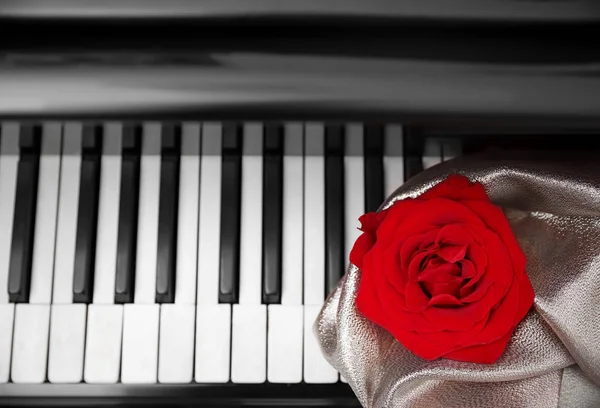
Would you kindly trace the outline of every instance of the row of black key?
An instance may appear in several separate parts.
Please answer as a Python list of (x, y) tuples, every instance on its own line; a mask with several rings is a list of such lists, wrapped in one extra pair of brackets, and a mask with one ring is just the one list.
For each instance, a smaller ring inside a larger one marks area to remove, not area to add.
[[(9, 298), (11, 302), (28, 303), (35, 225), (41, 134), (41, 126), (22, 126), (20, 137), (20, 151), (9, 278)], [(220, 257), (219, 298), (220, 303), (237, 303), (239, 295), (239, 275), (242, 163), (244, 137), (242, 124), (228, 123), (223, 125), (222, 144), (222, 197)], [(102, 149), (102, 125), (84, 125), (82, 137), (82, 156), (73, 284), (73, 301), (77, 303), (92, 303)], [(264, 304), (281, 303), (281, 290), (284, 126), (279, 124), (268, 124), (264, 126), (263, 142), (263, 250), (262, 299)], [(122, 159), (115, 292), (115, 303), (132, 303), (134, 299), (141, 159), (143, 138), (141, 125), (124, 125), (122, 139)], [(181, 126), (169, 124), (162, 127), (161, 147), (160, 194), (157, 250), (156, 303), (173, 303), (175, 296), (178, 197), (179, 193), (179, 167), (181, 151)], [(344, 233), (344, 154), (345, 126), (333, 124), (325, 126), (325, 202), (326, 264), (325, 289), (328, 294), (343, 274), (345, 262)], [(383, 172), (384, 126), (365, 126), (364, 150), (365, 210), (374, 212), (384, 199)], [(414, 144), (417, 148), (411, 148), (411, 137), (406, 137), (405, 145), (405, 174), (407, 179), (422, 170), (418, 145), (423, 145), (417, 140)]]

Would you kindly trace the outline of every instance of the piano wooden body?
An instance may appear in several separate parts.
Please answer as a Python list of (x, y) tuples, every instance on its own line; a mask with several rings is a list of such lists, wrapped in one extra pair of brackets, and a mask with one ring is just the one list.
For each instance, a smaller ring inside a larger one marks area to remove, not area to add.
[(0, 406), (360, 406), (351, 389), (321, 355), (312, 331), (319, 308), (344, 272), (360, 214), (377, 210), (385, 198), (410, 177), (443, 161), (489, 148), (595, 152), (600, 128), (600, 58), (597, 53), (600, 11), (593, 1), (530, 2), (456, 0), (291, 2), (286, 0), (234, 1), (24, 1), (0, 3), (0, 370)]

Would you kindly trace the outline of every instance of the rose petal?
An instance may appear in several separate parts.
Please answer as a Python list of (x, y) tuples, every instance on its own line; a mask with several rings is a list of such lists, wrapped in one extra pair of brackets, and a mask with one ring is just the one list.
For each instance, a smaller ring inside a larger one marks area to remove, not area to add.
[(426, 253), (419, 253), (414, 256), (410, 264), (407, 272), (408, 280), (414, 282), (418, 282), (421, 269), (422, 262), (430, 255)]
[[(461, 289), (461, 301), (466, 304), (476, 302), (480, 300), (485, 296), (489, 295), (489, 291), (493, 290), (494, 284), (494, 280), (485, 280), (477, 285), (476, 290), (474, 286), (470, 286), (464, 285)], [(490, 295), (492, 304), (496, 303), (495, 300), (499, 298), (499, 295), (494, 294)]]
[(493, 342), (501, 338), (515, 326), (516, 317), (519, 311), (519, 305), (520, 289), (517, 283), (506, 294), (506, 295), (490, 313), (488, 321), (486, 325), (479, 334), (474, 333), (474, 338), (477, 343), (485, 344)]
[[(420, 202), (414, 201), (412, 206), (392, 206), (388, 215), (381, 224), (377, 232), (377, 243), (386, 246), (398, 242), (403, 243), (412, 237), (432, 231), (437, 230), (445, 225), (452, 223), (460, 223), (471, 224), (484, 229), (485, 225), (478, 216), (467, 207), (457, 202), (439, 198), (433, 200)], [(406, 208), (408, 214), (396, 215), (402, 208)], [(421, 205), (415, 206), (413, 205), (417, 203)]]
[(433, 230), (426, 233), (416, 235), (409, 237), (402, 243), (400, 251), (401, 267), (406, 270), (408, 269), (412, 259), (418, 251), (423, 245), (427, 246), (428, 245), (434, 243), (436, 237), (438, 233), (437, 230)]
[(458, 174), (454, 174), (449, 176), (444, 180), (422, 194), (419, 198), (423, 199), (442, 198), (446, 198), (458, 201), (465, 200), (476, 200), (489, 201), (489, 197), (487, 195), (483, 186), (477, 182), (472, 182), (466, 177)]
[(497, 303), (506, 293), (510, 288), (513, 283), (514, 271), (509, 252), (504, 244), (494, 232), (486, 229), (480, 228), (478, 233), (484, 241), (487, 255), (487, 266), (483, 272), (478, 270), (478, 274), (467, 283), (465, 284), (465, 288), (474, 287), (475, 289), (471, 295), (475, 298), (479, 297), (478, 291), (483, 291), (493, 283), (496, 288), (494, 294), (493, 304)]
[(460, 274), (460, 268), (458, 265), (445, 263), (436, 267), (429, 267), (424, 270), (420, 273), (418, 277), (418, 281), (423, 282), (439, 283), (456, 282), (462, 282), (463, 280)]
[[(415, 212), (419, 211), (422, 205), (423, 204), (419, 201), (411, 199), (396, 201), (392, 206), (387, 209), (386, 216), (381, 222), (377, 231), (377, 240), (385, 246), (389, 245), (392, 242), (397, 242), (396, 229), (405, 221), (412, 218)], [(412, 230), (409, 236), (412, 236), (420, 234), (431, 228), (431, 226), (421, 224), (421, 227), (425, 227), (418, 230)], [(404, 242), (405, 238), (401, 241)]]
[(375, 323), (385, 327), (385, 322), (384, 315), (380, 302), (375, 290), (375, 287), (373, 283), (371, 273), (363, 271), (361, 273), (360, 281), (357, 293), (356, 302), (357, 309), (368, 319)]
[(350, 262), (358, 267), (362, 269), (364, 255), (365, 256), (369, 250), (370, 251), (373, 246), (375, 241), (372, 235), (367, 233), (362, 233), (356, 240), (351, 250), (349, 257)]
[(387, 248), (377, 247), (374, 251), (379, 258), (378, 269), (379, 273), (384, 275), (390, 284), (394, 286), (399, 293), (404, 293), (405, 287), (407, 282), (410, 277), (409, 273), (401, 267), (401, 261), (398, 255), (400, 243), (395, 246), (393, 245)]
[(510, 254), (515, 270), (525, 270), (526, 262), (526, 258), (502, 209), (492, 204), (485, 203), (478, 201), (467, 201), (463, 203), (479, 216), (489, 229), (493, 231), (500, 237)]
[(443, 226), (439, 231), (435, 239), (435, 243), (439, 245), (446, 245), (463, 246), (470, 245), (475, 239), (471, 231), (462, 224), (454, 223)]
[(451, 245), (447, 245), (442, 247), (436, 251), (436, 254), (447, 262), (451, 263), (455, 263), (463, 259), (464, 259), (465, 255), (467, 251), (467, 245), (455, 246)]
[(464, 348), (473, 345), (473, 337), (472, 332), (480, 332), (487, 322), (487, 316), (486, 316), (477, 322), (473, 322), (473, 325), (468, 330), (460, 331), (455, 331), (441, 330), (437, 332), (420, 332), (422, 338), (434, 343), (436, 343), (446, 347), (448, 352)]
[(462, 306), (462, 302), (452, 295), (447, 292), (433, 295), (429, 302), (429, 306)]
[[(397, 321), (389, 324), (386, 328), (403, 346), (419, 357), (428, 360), (433, 360), (465, 347), (464, 344), (472, 340), (472, 336), (467, 332), (449, 332), (445, 331), (433, 332), (425, 332), (421, 331), (417, 332), (408, 330), (401, 322)], [(475, 322), (473, 326), (479, 326), (483, 322)]]
[[(377, 245), (365, 256), (364, 270), (372, 272), (373, 283), (383, 311), (388, 316), (395, 316), (398, 310), (407, 310), (406, 302), (404, 293), (405, 289), (404, 286), (400, 287), (390, 276), (394, 276), (397, 271), (394, 269), (389, 269), (386, 264), (389, 258), (384, 255), (383, 250), (385, 250)], [(394, 277), (398, 279), (401, 278), (401, 275)]]
[(371, 234), (375, 234), (382, 220), (384, 219), (387, 212), (383, 212), (379, 214), (376, 212), (370, 212), (366, 213), (359, 217), (359, 221), (361, 224), (360, 230)]
[(370, 212), (362, 215), (359, 219), (362, 226), (358, 229), (364, 232), (360, 235), (355, 242), (350, 252), (349, 258), (350, 262), (360, 268), (362, 268), (362, 259), (371, 248), (376, 241), (376, 233), (381, 223), (385, 218), (387, 216), (388, 210), (383, 210), (378, 213)]
[(465, 258), (470, 260), (474, 265), (479, 273), (486, 268), (488, 262), (488, 258), (484, 244), (483, 239), (481, 239), (479, 243), (474, 242), (469, 245), (466, 252)]
[(473, 264), (474, 263), (467, 259), (463, 259), (461, 262), (461, 268), (460, 266), (461, 273), (461, 277), (467, 279), (472, 278), (476, 276), (477, 272)]
[(513, 331), (512, 330), (502, 337), (491, 343), (463, 348), (447, 353), (442, 357), (449, 359), (468, 362), (484, 364), (491, 364), (496, 362), (504, 352), (506, 346), (512, 335)]
[(443, 308), (431, 307), (426, 309), (422, 312), (424, 317), (430, 322), (434, 322), (441, 326), (446, 330), (451, 331), (464, 331), (472, 329), (475, 324), (488, 316), (492, 306), (484, 296), (480, 301), (468, 304), (455, 308)]
[(429, 298), (423, 291), (419, 283), (408, 281), (406, 285), (405, 296), (406, 300), (406, 304), (409, 311), (414, 312), (421, 312), (428, 306)]
[(433, 297), (446, 294), (456, 298), (460, 297), (460, 290), (462, 282), (459, 277), (457, 282), (430, 283), (428, 282), (420, 283), (429, 296)]

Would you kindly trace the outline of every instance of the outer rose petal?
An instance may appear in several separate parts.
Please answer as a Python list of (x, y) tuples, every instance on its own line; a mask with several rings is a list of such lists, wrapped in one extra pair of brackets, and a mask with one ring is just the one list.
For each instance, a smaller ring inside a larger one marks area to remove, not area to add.
[(385, 218), (386, 212), (379, 214), (375, 212), (371, 212), (362, 215), (359, 219), (361, 226), (359, 229), (364, 232), (371, 234), (375, 234), (381, 222)]
[[(388, 245), (392, 242), (397, 242), (396, 231), (405, 221), (411, 219), (415, 216), (415, 212), (419, 211), (423, 203), (419, 201), (411, 199), (395, 202), (392, 207), (388, 207), (386, 217), (381, 223), (377, 231), (377, 241), (382, 243), (384, 245)], [(421, 224), (422, 233), (432, 229), (430, 228), (423, 228), (423, 224)], [(413, 230), (411, 236), (417, 234), (417, 232)]]
[(395, 287), (385, 274), (380, 272), (385, 270), (386, 258), (379, 252), (383, 250), (377, 246), (366, 255), (364, 263), (365, 270), (372, 272), (374, 290), (377, 296), (386, 319), (390, 316), (395, 316), (400, 311), (407, 310), (404, 291), (404, 287), (400, 288)]
[(521, 276), (516, 278), (513, 286), (501, 304), (491, 313), (488, 323), (481, 333), (475, 337), (478, 342), (488, 343), (496, 340), (503, 332), (503, 328), (511, 333), (517, 325), (526, 315), (533, 304), (534, 298), (534, 292), (529, 279), (526, 274), (521, 274)]
[(462, 224), (454, 223), (443, 226), (439, 231), (434, 241), (439, 244), (459, 246), (471, 244), (475, 241), (477, 241), (472, 232)]
[(409, 311), (416, 312), (421, 312), (428, 306), (429, 302), (429, 298), (425, 294), (422, 289), (419, 283), (409, 281), (406, 286), (405, 297), (406, 295), (406, 303)]
[(512, 331), (515, 325), (516, 317), (519, 311), (519, 301), (520, 289), (516, 279), (512, 288), (508, 291), (506, 295), (495, 308), (491, 312), (486, 325), (480, 333), (474, 333), (474, 338), (477, 343), (486, 344), (492, 343), (505, 335), (505, 333)]
[(375, 242), (373, 236), (367, 233), (364, 233), (359, 236), (355, 242), (351, 251), (349, 257), (350, 262), (355, 265), (362, 270), (363, 264), (363, 259), (367, 252), (371, 250)]
[(483, 239), (484, 243), (482, 246), (485, 250), (487, 254), (487, 266), (482, 274), (478, 264), (474, 265), (478, 269), (478, 273), (465, 287), (475, 286), (475, 290), (469, 299), (465, 299), (465, 301), (471, 301), (470, 299), (478, 297), (478, 291), (492, 283), (499, 289), (496, 293), (497, 295), (493, 303), (497, 302), (503, 297), (513, 284), (514, 270), (515, 270), (507, 248), (497, 235), (492, 231), (485, 229), (478, 229), (477, 232)]
[(363, 232), (355, 242), (349, 256), (350, 262), (360, 268), (362, 268), (362, 259), (375, 243), (376, 239), (376, 233), (381, 223), (387, 215), (388, 209), (380, 211), (379, 213), (372, 212), (364, 214), (358, 218), (362, 225), (359, 229)]
[(384, 317), (385, 315), (382, 310), (379, 298), (376, 293), (372, 278), (371, 272), (362, 271), (359, 287), (357, 293), (356, 304), (359, 311), (370, 320), (378, 324), (383, 326), (385, 321)]
[(443, 357), (454, 360), (461, 361), (485, 364), (491, 364), (496, 362), (503, 353), (515, 329), (511, 330), (505, 335), (492, 343), (481, 345), (477, 345), (453, 351), (443, 356)]
[(443, 327), (444, 330), (453, 331), (464, 331), (471, 330), (475, 324), (488, 316), (493, 305), (491, 305), (485, 295), (479, 302), (470, 303), (458, 308), (449, 308), (431, 307), (424, 310), (422, 314), (429, 322), (434, 322)]
[(490, 230), (496, 232), (507, 248), (510, 253), (515, 269), (519, 271), (524, 271), (526, 264), (526, 258), (502, 209), (492, 204), (486, 204), (475, 201), (468, 201), (463, 203), (474, 212), (477, 213)]
[(401, 267), (400, 257), (398, 255), (399, 249), (399, 245), (393, 245), (388, 248), (380, 248), (379, 246), (375, 249), (376, 255), (380, 258), (379, 263), (380, 267), (378, 273), (387, 279), (388, 282), (400, 293), (404, 293), (406, 284), (409, 278), (408, 274)]
[[(440, 198), (427, 201), (412, 201), (413, 204), (418, 204), (416, 207), (412, 206), (407, 207), (409, 211), (402, 217), (396, 217), (397, 209), (395, 206), (391, 208), (389, 213), (377, 232), (377, 243), (386, 246), (394, 242), (404, 242), (413, 236), (426, 233), (449, 224), (460, 223), (468, 225), (472, 225), (481, 228), (485, 228), (485, 225), (478, 215), (467, 207), (458, 202)], [(401, 222), (395, 223), (396, 218), (402, 218)]]
[(448, 176), (444, 181), (439, 183), (418, 197), (420, 199), (445, 198), (457, 201), (468, 200), (475, 200), (490, 201), (484, 188), (479, 182), (472, 183), (466, 176), (456, 174)]

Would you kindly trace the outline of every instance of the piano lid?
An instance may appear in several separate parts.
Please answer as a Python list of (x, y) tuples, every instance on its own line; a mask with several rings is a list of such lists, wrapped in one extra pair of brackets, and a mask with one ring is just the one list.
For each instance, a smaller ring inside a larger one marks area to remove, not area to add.
[(124, 1), (25, 0), (4, 2), (0, 7), (0, 23), (7, 34), (0, 41), (0, 117), (83, 117), (190, 117), (257, 119), (366, 119), (413, 121), (476, 121), (501, 125), (511, 122), (577, 127), (600, 126), (600, 98), (599, 59), (595, 39), (600, 31), (600, 8), (592, 1), (560, 1), (544, 2), (483, 0), (357, 1), (222, 0)]
[(87, 18), (100, 19), (123, 18), (143, 19), (154, 18), (162, 19), (183, 18), (232, 18), (236, 19), (269, 18), (344, 18), (419, 19), (507, 22), (511, 24), (540, 22), (573, 23), (596, 22), (600, 21), (600, 10), (595, 0), (556, 1), (446, 0), (404, 0), (400, 1), (388, 0), (310, 0), (306, 1), (288, 0), (169, 0), (99, 0), (82, 2), (78, 0), (20, 0), (5, 2), (0, 9), (0, 17), (21, 18), (61, 18), (72, 19)]

